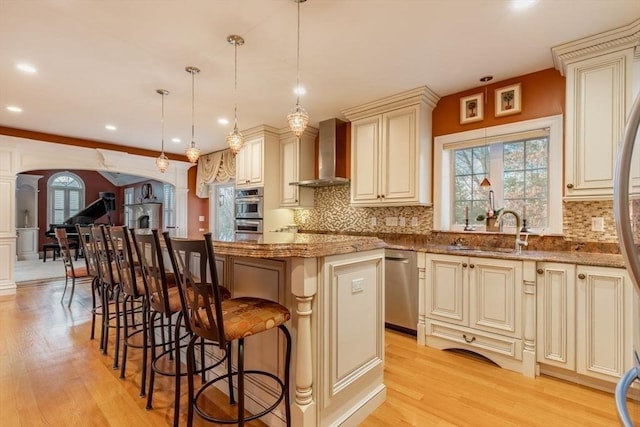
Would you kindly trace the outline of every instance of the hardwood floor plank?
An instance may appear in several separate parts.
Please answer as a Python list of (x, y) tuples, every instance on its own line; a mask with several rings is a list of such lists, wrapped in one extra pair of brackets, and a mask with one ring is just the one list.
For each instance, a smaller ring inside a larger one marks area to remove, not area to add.
[[(90, 283), (78, 284), (71, 308), (59, 303), (64, 281), (55, 281), (47, 284), (20, 287), (15, 296), (0, 296), (0, 423), (4, 426), (95, 426), (99, 427), (140, 426), (171, 426), (173, 414), (173, 378), (157, 376), (153, 410), (145, 410), (146, 399), (139, 398), (141, 350), (131, 349), (125, 380), (119, 378), (119, 370), (113, 370), (113, 332), (110, 338), (109, 355), (103, 355), (98, 348), (98, 340), (90, 340)], [(414, 338), (387, 330), (386, 337), (385, 382), (388, 388), (386, 402), (361, 424), (366, 427), (409, 426), (449, 427), (456, 426), (532, 426), (536, 427), (619, 426), (612, 394), (546, 376), (531, 379), (468, 355), (418, 346)], [(215, 392), (210, 394), (208, 406), (220, 414), (228, 414), (224, 394)], [(186, 379), (182, 385), (181, 422), (186, 424)], [(636, 402), (630, 405), (636, 422), (640, 425), (640, 408)], [(210, 425), (196, 417), (195, 426)], [(262, 426), (261, 422), (251, 422), (250, 426)]]

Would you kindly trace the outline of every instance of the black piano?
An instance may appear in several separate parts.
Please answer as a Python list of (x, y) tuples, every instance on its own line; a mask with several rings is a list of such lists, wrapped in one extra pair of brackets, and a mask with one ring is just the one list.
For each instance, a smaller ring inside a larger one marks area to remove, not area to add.
[[(45, 232), (45, 236), (53, 240), (49, 243), (43, 244), (44, 254), (43, 260), (46, 262), (46, 255), (47, 249), (52, 249), (54, 261), (59, 248), (55, 234), (55, 228), (65, 228), (71, 245), (76, 248), (75, 255), (76, 260), (78, 255), (78, 236), (76, 224), (85, 226), (94, 224), (97, 220), (105, 215), (110, 214), (108, 198), (100, 197), (75, 215), (73, 215), (60, 224), (50, 224), (49, 229)], [(107, 222), (110, 223), (110, 217)]]

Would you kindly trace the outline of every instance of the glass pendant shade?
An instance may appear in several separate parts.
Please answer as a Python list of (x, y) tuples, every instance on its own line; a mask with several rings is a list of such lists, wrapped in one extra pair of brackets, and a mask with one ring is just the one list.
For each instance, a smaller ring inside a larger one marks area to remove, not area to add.
[(227, 135), (226, 140), (227, 144), (234, 156), (238, 153), (244, 144), (244, 139), (242, 134), (238, 130), (236, 126), (231, 133)]
[(298, 138), (302, 135), (308, 124), (309, 120), (309, 116), (304, 108), (298, 103), (287, 117), (288, 124), (291, 130)]
[(156, 160), (156, 165), (158, 169), (161, 173), (163, 173), (168, 169), (169, 165), (169, 160), (167, 156), (166, 156), (163, 151), (158, 158)]
[(195, 118), (194, 109), (194, 100), (195, 96), (194, 85), (195, 75), (199, 73), (200, 69), (194, 66), (189, 66), (184, 69), (192, 75), (192, 115), (191, 138), (191, 145), (185, 150), (185, 154), (189, 161), (193, 164), (197, 163), (201, 153), (199, 149), (196, 146), (194, 136), (194, 116)]
[(195, 142), (192, 142), (192, 145), (188, 148), (185, 151), (186, 156), (190, 162), (194, 164), (197, 163), (201, 153), (200, 149), (199, 149), (195, 146)]
[(169, 91), (162, 89), (157, 89), (156, 92), (162, 96), (161, 124), (161, 153), (159, 157), (155, 161), (157, 167), (160, 172), (163, 173), (168, 169), (169, 165), (169, 161), (168, 157), (164, 154), (164, 97), (169, 94)]

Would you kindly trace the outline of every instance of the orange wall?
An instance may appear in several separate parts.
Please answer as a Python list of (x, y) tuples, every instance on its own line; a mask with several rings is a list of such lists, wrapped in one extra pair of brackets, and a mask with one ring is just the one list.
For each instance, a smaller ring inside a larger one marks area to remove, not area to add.
[[(202, 199), (196, 196), (196, 183), (197, 167), (191, 167), (188, 171), (188, 188), (189, 190), (187, 195), (188, 207), (188, 226), (187, 235), (191, 236), (198, 233), (199, 228), (204, 228), (207, 232), (209, 229), (209, 218), (208, 209), (209, 199)], [(205, 222), (199, 222), (199, 216), (201, 215), (205, 217)]]
[[(438, 136), (470, 130), (554, 115), (563, 114), (563, 109), (565, 97), (565, 80), (556, 69), (548, 69), (486, 85), (486, 100), (484, 107), (484, 120), (466, 124), (460, 124), (460, 98), (485, 91), (485, 86), (483, 85), (454, 94), (442, 97), (433, 111), (433, 136)], [(511, 85), (521, 83), (521, 113), (500, 117), (494, 117), (495, 89)]]

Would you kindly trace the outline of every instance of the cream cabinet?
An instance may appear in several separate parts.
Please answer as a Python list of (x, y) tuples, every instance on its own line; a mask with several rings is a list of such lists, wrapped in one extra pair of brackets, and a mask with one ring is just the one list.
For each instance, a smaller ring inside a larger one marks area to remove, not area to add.
[(580, 374), (616, 383), (623, 373), (633, 366), (633, 353), (634, 345), (633, 322), (637, 301), (629, 276), (624, 269), (584, 266), (576, 266), (576, 371)]
[(38, 228), (17, 228), (16, 231), (17, 237), (16, 244), (17, 260), (36, 260), (39, 258), (38, 245)]
[(432, 111), (439, 98), (426, 86), (344, 111), (345, 116), (352, 122), (351, 133), (351, 204), (355, 206), (386, 206), (431, 205), (431, 157), (432, 153), (431, 128)]
[(538, 263), (537, 268), (537, 362), (570, 370), (575, 370), (575, 334), (576, 330), (575, 315), (575, 265), (559, 263)]
[[(570, 373), (575, 372), (583, 376), (581, 382), (590, 383), (589, 378), (616, 384), (622, 374), (633, 365), (634, 331), (633, 317), (637, 310), (637, 299), (628, 275), (625, 269), (554, 263), (538, 263), (537, 298), (537, 360), (541, 365), (541, 372), (573, 380)], [(597, 381), (589, 385), (600, 386)]]
[[(566, 77), (565, 154), (565, 197), (570, 200), (586, 200), (611, 199), (613, 195), (614, 175), (619, 143), (633, 99), (633, 83), (634, 51), (637, 40), (638, 25), (614, 30), (554, 47), (552, 51), (556, 67)], [(632, 186), (636, 192), (640, 187), (640, 157), (635, 156)]]
[(419, 334), (424, 333), (425, 337), (423, 341), (426, 345), (442, 349), (451, 348), (460, 348), (477, 352), (506, 368), (523, 372), (531, 370), (523, 367), (523, 321), (525, 317), (523, 309), (523, 262), (499, 259), (436, 254), (426, 254), (424, 265), (424, 278), (421, 295), (421, 316), (424, 323), (424, 328), (419, 328)]
[(236, 187), (258, 187), (264, 185), (263, 171), (264, 141), (264, 137), (259, 137), (253, 139), (247, 140), (244, 145), (238, 153), (236, 157)]
[(315, 167), (314, 163), (315, 141), (317, 130), (308, 127), (304, 134), (299, 139), (291, 132), (287, 130), (280, 138), (280, 158), (281, 162), (280, 181), (280, 206), (293, 208), (300, 207), (313, 207), (314, 203), (314, 190), (313, 188), (290, 185), (290, 183), (313, 179)]

